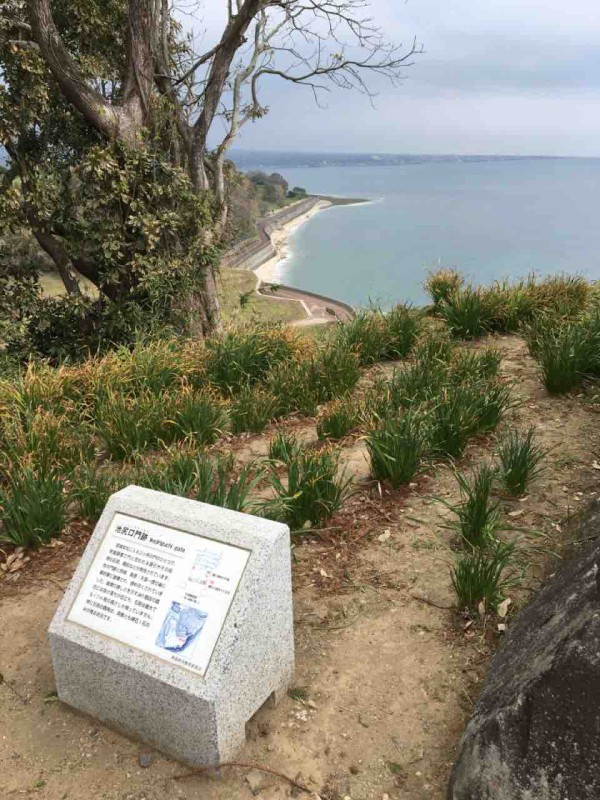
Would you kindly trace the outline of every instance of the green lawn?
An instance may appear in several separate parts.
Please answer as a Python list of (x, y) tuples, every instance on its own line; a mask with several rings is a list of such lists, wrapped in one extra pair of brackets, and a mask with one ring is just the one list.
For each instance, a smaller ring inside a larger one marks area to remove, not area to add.
[[(224, 321), (234, 320), (245, 322), (257, 319), (270, 322), (289, 322), (303, 318), (305, 314), (300, 303), (291, 300), (267, 298), (256, 294), (254, 290), (256, 283), (256, 277), (252, 271), (227, 269), (222, 271), (219, 277), (220, 295), (223, 317)], [(41, 278), (43, 292), (50, 297), (56, 297), (65, 293), (64, 287), (60, 278), (57, 273), (44, 273)], [(81, 284), (89, 294), (95, 291), (92, 284), (83, 279)], [(243, 296), (245, 301), (242, 307), (239, 299)]]

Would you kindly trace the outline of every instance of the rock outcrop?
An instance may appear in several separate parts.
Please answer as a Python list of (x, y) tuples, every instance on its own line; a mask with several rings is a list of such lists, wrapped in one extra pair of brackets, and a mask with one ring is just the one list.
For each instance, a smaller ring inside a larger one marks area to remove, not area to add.
[[(594, 540), (557, 571), (547, 584), (517, 616), (501, 649), (493, 660), (481, 695), (462, 739), (460, 753), (451, 777), (447, 800), (600, 800), (600, 538)], [(593, 509), (582, 528), (580, 541), (600, 536), (600, 505)]]

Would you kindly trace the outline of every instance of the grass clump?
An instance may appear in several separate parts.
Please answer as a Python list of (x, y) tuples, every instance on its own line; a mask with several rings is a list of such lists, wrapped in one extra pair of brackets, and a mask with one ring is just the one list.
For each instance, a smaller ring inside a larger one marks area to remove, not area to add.
[(454, 292), (439, 304), (438, 311), (449, 330), (455, 337), (465, 339), (472, 339), (480, 337), (490, 330), (490, 320), (487, 313), (487, 308), (482, 291), (466, 286), (462, 291)]
[(365, 439), (370, 461), (372, 477), (380, 481), (387, 481), (394, 487), (410, 483), (418, 473), (429, 446), (428, 432), (421, 417), (411, 412), (407, 412), (401, 416), (384, 419), (377, 427), (366, 434)]
[(284, 464), (283, 475), (279, 475), (279, 465), (272, 464), (269, 472), (269, 482), (275, 496), (262, 505), (265, 515), (284, 522), (294, 531), (316, 527), (331, 518), (340, 508), (349, 488), (349, 480), (338, 478), (339, 452), (329, 449), (314, 451), (302, 449)]
[(438, 307), (441, 303), (460, 290), (464, 284), (464, 278), (457, 270), (444, 268), (430, 273), (424, 283), (424, 288), (431, 298), (434, 306)]
[(514, 430), (507, 431), (498, 443), (498, 456), (500, 463), (499, 476), (506, 491), (513, 496), (520, 496), (524, 494), (528, 486), (541, 472), (541, 465), (546, 453), (535, 441), (535, 428), (532, 427), (524, 434)]
[(233, 455), (214, 454), (210, 456), (182, 450), (177, 452), (169, 451), (167, 459), (152, 468), (138, 466), (138, 484), (154, 490), (189, 498), (213, 505), (238, 511), (244, 511), (250, 503), (250, 494), (260, 479), (262, 472), (256, 471), (252, 465), (247, 465), (235, 477), (235, 460)]
[(232, 433), (239, 434), (244, 432), (259, 433), (263, 431), (271, 421), (277, 417), (280, 407), (277, 400), (271, 392), (258, 386), (247, 385), (238, 391), (230, 406), (229, 414)]
[(232, 473), (236, 464), (231, 454), (227, 456), (220, 455), (210, 458), (203, 456), (198, 457), (196, 461), (196, 482), (193, 492), (193, 499), (202, 502), (241, 512), (245, 511), (250, 503), (250, 494), (262, 477), (262, 471), (256, 471), (252, 465), (245, 465), (235, 478)]
[[(433, 298), (435, 313), (444, 320), (448, 328), (454, 336), (467, 339), (476, 338), (487, 332), (511, 332), (531, 323), (538, 315), (543, 314), (555, 319), (572, 319), (584, 312), (591, 296), (591, 287), (581, 276), (557, 276), (537, 281), (534, 276), (511, 284), (505, 281), (496, 283), (490, 287), (474, 287), (460, 282), (447, 291), (443, 287), (437, 301)], [(424, 287), (432, 293), (429, 278)], [(444, 283), (440, 280), (440, 286), (445, 287)]]
[(205, 391), (196, 391), (186, 386), (176, 398), (176, 406), (174, 416), (174, 423), (182, 438), (192, 442), (197, 445), (212, 444), (219, 438), (227, 426), (228, 418), (225, 407), (222, 401), (212, 393)]
[(451, 572), (451, 578), (454, 590), (456, 594), (459, 608), (473, 613), (477, 611), (480, 603), (484, 603), (485, 609), (496, 609), (510, 586), (514, 585), (514, 578), (507, 573), (514, 557), (515, 548), (513, 544), (496, 541), (486, 548), (477, 548), (460, 558)]
[(332, 403), (317, 421), (317, 434), (319, 439), (340, 440), (350, 433), (357, 426), (359, 419), (359, 410), (355, 402), (349, 398), (345, 398)]
[(206, 376), (215, 387), (232, 396), (247, 386), (264, 380), (270, 369), (283, 360), (291, 357), (294, 350), (292, 337), (285, 328), (278, 326), (265, 326), (249, 325), (230, 330), (219, 336), (208, 339), (206, 347)]
[(554, 395), (566, 393), (580, 386), (585, 375), (597, 376), (600, 371), (600, 315), (595, 313), (584, 318), (574, 321), (557, 321), (542, 317), (530, 326), (526, 333), (526, 337), (531, 355), (535, 358), (540, 367), (544, 384), (549, 393)]
[(369, 365), (382, 360), (403, 358), (410, 352), (416, 340), (421, 327), (421, 323), (418, 314), (409, 305), (401, 304), (386, 313), (377, 307), (358, 312), (350, 321), (339, 324), (335, 341), (336, 349), (357, 354), (361, 366)]
[(488, 546), (492, 541), (496, 532), (500, 526), (500, 513), (498, 503), (492, 500), (492, 492), (497, 472), (489, 465), (485, 464), (472, 474), (470, 478), (461, 473), (456, 473), (462, 500), (460, 503), (453, 505), (441, 500), (455, 515), (456, 519), (451, 526), (459, 533), (461, 540), (472, 548), (480, 548)]
[(61, 533), (66, 523), (66, 505), (63, 490), (64, 483), (58, 475), (53, 472), (38, 471), (30, 467), (25, 467), (8, 476), (7, 484), (0, 490), (1, 503), (0, 516), (2, 522), (1, 539), (17, 546), (35, 547), (48, 542)]
[(131, 459), (137, 454), (173, 441), (178, 436), (174, 420), (174, 405), (172, 396), (165, 392), (159, 395), (144, 391), (137, 395), (120, 393), (110, 389), (98, 395), (94, 416), (94, 423), (97, 434), (112, 458), (119, 460)]
[(129, 482), (125, 476), (117, 476), (105, 469), (101, 469), (94, 463), (82, 464), (72, 476), (69, 496), (76, 503), (78, 514), (81, 518), (88, 520), (98, 520), (111, 494), (117, 491)]
[(278, 461), (284, 463), (289, 463), (293, 458), (297, 456), (301, 449), (301, 445), (296, 437), (281, 430), (276, 433), (276, 435), (269, 443), (269, 459), (273, 461)]

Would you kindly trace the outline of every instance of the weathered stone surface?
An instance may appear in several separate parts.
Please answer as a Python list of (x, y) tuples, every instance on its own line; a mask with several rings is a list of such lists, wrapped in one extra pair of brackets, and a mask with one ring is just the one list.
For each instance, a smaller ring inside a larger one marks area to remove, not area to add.
[[(600, 794), (600, 542), (594, 541), (561, 568), (515, 619), (504, 644), (492, 663), (482, 692), (462, 740), (460, 754), (452, 774), (448, 794), (449, 800), (598, 800)], [(582, 528), (580, 540), (600, 535), (600, 507), (595, 507)]]
[[(245, 724), (267, 699), (283, 697), (293, 676), (294, 658), (289, 531), (286, 525), (137, 487), (128, 487), (111, 497), (50, 626), (49, 637), (59, 699), (133, 737), (194, 766), (213, 765), (231, 759), (245, 739)], [(113, 519), (119, 512), (180, 531), (249, 550), (251, 553), (204, 676), (195, 673), (70, 620), (69, 613)]]

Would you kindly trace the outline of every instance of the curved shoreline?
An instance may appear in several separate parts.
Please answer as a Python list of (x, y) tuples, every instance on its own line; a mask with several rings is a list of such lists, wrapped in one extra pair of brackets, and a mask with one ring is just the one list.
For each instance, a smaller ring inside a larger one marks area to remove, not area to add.
[(329, 200), (318, 200), (309, 210), (292, 219), (277, 226), (270, 231), (264, 230), (275, 252), (268, 260), (253, 269), (261, 283), (267, 283), (274, 282), (276, 269), (278, 265), (289, 257), (289, 240), (292, 234), (320, 211), (333, 206)]

